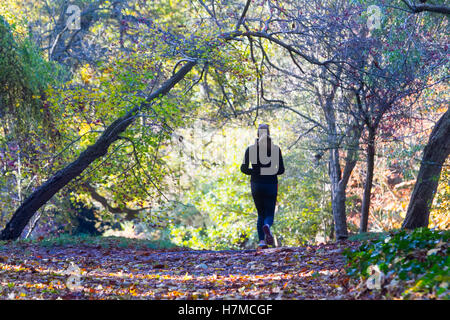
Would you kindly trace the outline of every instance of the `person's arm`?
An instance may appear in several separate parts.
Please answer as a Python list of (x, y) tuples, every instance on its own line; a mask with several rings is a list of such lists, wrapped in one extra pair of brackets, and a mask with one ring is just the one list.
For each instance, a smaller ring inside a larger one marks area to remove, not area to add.
[(247, 175), (252, 175), (254, 170), (251, 168), (249, 168), (250, 161), (249, 160), (249, 148), (247, 148), (245, 152), (244, 161), (241, 165), (240, 169), (241, 171), (242, 172)]
[(285, 169), (282, 155), (281, 150), (279, 147), (279, 168), (277, 174), (278, 175), (280, 175), (284, 173), (285, 171)]

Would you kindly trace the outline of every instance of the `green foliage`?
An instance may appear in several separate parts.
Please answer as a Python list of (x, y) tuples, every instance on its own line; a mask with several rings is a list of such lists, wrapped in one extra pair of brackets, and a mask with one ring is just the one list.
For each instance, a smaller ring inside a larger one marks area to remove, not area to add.
[(176, 196), (179, 204), (173, 208), (174, 216), (172, 222), (169, 226), (171, 239), (179, 245), (200, 249), (220, 249), (241, 248), (256, 240), (255, 235), (256, 214), (250, 192), (248, 177), (241, 173), (239, 169), (246, 141), (250, 141), (249, 130), (240, 128), (228, 127), (219, 130), (198, 125), (192, 132), (188, 129), (178, 132), (186, 138), (185, 144), (181, 144), (178, 148), (174, 148), (167, 158), (167, 163), (171, 165), (172, 169), (179, 173), (178, 180), (175, 190), (179, 190), (180, 194)]
[(370, 276), (368, 270), (369, 266), (377, 265), (390, 281), (399, 281), (403, 286), (401, 297), (408, 298), (411, 293), (430, 294), (440, 298), (450, 299), (448, 284), (450, 280), (450, 248), (448, 244), (450, 239), (450, 230), (437, 231), (424, 228), (420, 228), (412, 231), (403, 230), (384, 235), (375, 240), (364, 242), (356, 251), (346, 250), (344, 254), (349, 262), (347, 273), (351, 276), (366, 279)]
[(298, 245), (304, 243), (312, 243), (316, 240), (326, 241), (332, 232), (332, 222), (330, 196), (329, 190), (326, 190), (326, 173), (324, 167), (312, 167), (309, 158), (311, 157), (309, 152), (301, 149), (297, 149), (285, 154), (285, 161), (287, 164), (285, 175), (280, 178), (278, 202), (279, 206), (274, 227), (274, 232), (281, 235), (283, 245)]
[[(165, 210), (171, 212), (170, 237), (176, 244), (199, 249), (224, 249), (250, 247), (255, 247), (257, 242), (256, 224), (257, 215), (250, 188), (250, 177), (243, 174), (239, 169), (245, 149), (254, 139), (256, 129), (249, 127), (237, 127), (229, 125), (219, 130), (203, 129), (192, 140), (194, 145), (193, 150), (197, 151), (199, 160), (196, 165), (186, 149), (173, 152), (167, 160), (172, 166), (173, 170), (179, 172), (179, 189), (181, 194), (178, 198), (179, 204)], [(326, 167), (310, 167), (310, 152), (303, 149), (290, 150), (284, 147), (286, 143), (285, 139), (295, 139), (283, 131), (288, 122), (271, 119), (266, 122), (271, 123), (272, 135), (282, 149), (286, 170), (284, 175), (279, 176), (279, 186), (273, 232), (282, 245), (299, 245), (317, 240), (326, 241), (331, 234), (332, 222), (329, 193), (326, 187)], [(181, 133), (188, 140), (191, 133), (187, 131)], [(205, 137), (200, 137), (203, 132)]]
[(239, 165), (235, 165), (216, 177), (212, 176), (204, 176), (197, 179), (192, 190), (184, 197), (197, 210), (193, 211), (188, 207), (180, 208), (179, 214), (184, 216), (180, 223), (171, 227), (171, 237), (177, 244), (198, 249), (218, 249), (243, 248), (248, 238), (252, 237), (256, 217), (246, 177), (239, 170)]
[(30, 38), (16, 32), (17, 26), (10, 24), (1, 16), (2, 12), (0, 7), (0, 130), (0, 156), (1, 162), (0, 187), (4, 192), (0, 193), (0, 224), (6, 222), (10, 215), (23, 199), (29, 193), (35, 182), (40, 180), (45, 167), (40, 160), (41, 155), (47, 155), (53, 149), (49, 140), (55, 133), (52, 124), (52, 115), (45, 109), (44, 98), (44, 91), (48, 86), (57, 82), (63, 74), (62, 68), (50, 62), (46, 61), (40, 51)]
[[(143, 103), (146, 93), (158, 84), (154, 80), (157, 70), (154, 57), (144, 50), (118, 55), (107, 62), (95, 67), (87, 64), (82, 67), (77, 78), (57, 88), (51, 88), (47, 91), (51, 112), (58, 115), (55, 124), (62, 136), (73, 143), (59, 147), (60, 160), (55, 166), (62, 167), (77, 156), (89, 145), (93, 144), (107, 126), (130, 109)], [(84, 173), (84, 181), (88, 181), (102, 197), (107, 198), (111, 206), (121, 208), (144, 209), (157, 202), (162, 194), (158, 190), (165, 188), (162, 180), (167, 173), (164, 169), (159, 149), (170, 137), (170, 127), (178, 127), (182, 119), (179, 104), (173, 99), (163, 97), (136, 116), (135, 126), (129, 128), (112, 149), (108, 157), (95, 161), (90, 169)], [(88, 204), (91, 200), (89, 192), (77, 182), (74, 186), (79, 192), (71, 196)], [(189, 108), (191, 104), (187, 102), (182, 104), (184, 108)]]
[[(204, 162), (193, 171), (167, 155), (174, 143), (169, 140), (174, 130), (187, 127), (194, 119), (207, 119), (219, 127), (232, 118), (255, 123), (262, 114), (248, 112), (254, 105), (286, 98), (299, 112), (320, 123), (324, 120), (316, 109), (317, 97), (306, 90), (301, 82), (293, 82), (284, 75), (279, 78), (272, 74), (276, 68), (264, 69), (269, 59), (287, 71), (293, 67), (285, 50), (264, 39), (225, 41), (219, 35), (234, 29), (242, 3), (231, 1), (214, 9), (217, 19), (204, 19), (202, 8), (192, 2), (182, 0), (130, 1), (120, 9), (122, 15), (137, 19), (116, 21), (116, 14), (110, 15), (111, 1), (102, 2), (91, 27), (66, 43), (68, 52), (77, 50), (68, 48), (75, 43), (93, 43), (89, 61), (64, 62), (73, 72), (71, 81), (63, 82), (59, 68), (45, 60), (31, 39), (39, 39), (40, 45), (46, 36), (36, 34), (36, 26), (56, 30), (51, 12), (58, 13), (68, 1), (56, 0), (33, 6), (31, 0), (3, 0), (0, 7), (0, 43), (0, 114), (5, 134), (0, 136), (0, 147), (5, 155), (5, 174), (0, 177), (0, 187), (5, 186), (7, 197), (0, 196), (1, 223), (6, 222), (9, 214), (34, 187), (76, 158), (88, 145), (92, 145), (109, 124), (135, 106), (141, 106), (135, 121), (110, 148), (108, 155), (97, 160), (67, 188), (71, 191), (55, 197), (51, 217), (42, 216), (59, 224), (59, 220), (73, 220), (60, 197), (68, 201), (80, 200), (88, 205), (94, 203), (92, 193), (86, 188), (87, 182), (114, 208), (140, 210), (139, 218), (150, 225), (164, 224), (163, 237), (194, 248), (239, 248), (256, 242), (256, 214), (247, 177), (240, 173), (239, 166), (245, 145), (240, 134), (231, 136), (226, 150), (217, 150), (224, 143), (213, 142), (206, 152), (206, 161), (219, 153), (235, 157), (219, 163)], [(437, 59), (446, 55), (435, 45), (431, 35), (442, 35), (433, 15), (417, 15), (417, 25), (410, 20), (409, 14), (376, 0), (383, 13), (381, 28), (359, 38), (357, 30), (367, 22), (367, 7), (372, 1), (356, 0), (351, 2), (360, 15), (349, 15), (351, 34), (335, 32), (341, 28), (329, 28), (330, 41), (335, 36), (343, 43), (360, 43), (360, 52), (350, 59), (368, 61), (358, 76), (351, 71), (345, 80), (350, 87), (361, 81), (375, 90), (378, 96), (387, 98), (399, 88), (409, 86), (414, 93), (419, 81), (427, 81)], [(273, 230), (284, 245), (296, 245), (317, 240), (329, 240), (333, 231), (327, 165), (311, 164), (313, 148), (327, 152), (330, 146), (322, 144), (325, 131), (311, 129), (305, 119), (291, 123), (288, 115), (282, 114), (283, 140), (279, 139), (283, 151), (289, 146), (295, 147), (285, 154), (286, 174), (280, 178), (278, 205)], [(170, 94), (144, 105), (145, 98), (180, 66), (177, 62), (185, 58), (198, 60), (198, 64)], [(394, 139), (392, 148), (378, 148), (400, 163), (406, 179), (416, 176), (410, 162), (423, 147), (415, 137), (408, 147)], [(279, 14), (280, 22), (288, 16), (284, 8), (275, 11), (261, 3), (250, 7), (245, 24), (246, 30), (261, 31), (265, 22)], [(440, 188), (435, 207), (445, 214), (448, 204), (448, 188)], [(328, 50), (317, 50), (309, 41), (298, 50), (327, 60)], [(394, 113), (389, 115), (393, 120), (379, 129), (389, 139), (398, 127)], [(328, 0), (321, 8), (304, 8), (312, 14), (335, 8), (339, 5)], [(347, 209), (357, 208), (360, 194), (347, 198)], [(110, 214), (105, 206), (101, 217), (103, 221), (123, 218), (118, 214)], [(77, 0), (70, 2), (84, 8), (96, 1)], [(281, 6), (297, 11), (298, 2), (289, 2)], [(316, 69), (297, 57), (300, 64), (308, 72)], [(337, 116), (338, 122), (347, 121), (349, 114), (344, 112)], [(188, 182), (173, 185), (173, 180), (187, 178)], [(285, 35), (296, 34), (295, 23)], [(277, 117), (269, 113), (267, 119), (270, 124)], [(50, 35), (50, 44), (62, 35)], [(344, 136), (346, 126), (339, 124), (339, 130)], [(435, 99), (425, 96), (431, 105), (436, 105)], [(443, 218), (436, 223), (444, 227), (447, 220)], [(269, 28), (278, 28), (275, 18)], [(416, 31), (424, 41), (415, 41)], [(298, 37), (293, 47), (306, 39)], [(201, 140), (201, 148), (211, 142)], [(27, 39), (27, 26), (33, 34)], [(283, 34), (289, 27), (280, 25)], [(267, 58), (257, 49), (264, 48)]]
[(0, 111), (3, 118), (7, 113), (15, 117), (14, 133), (19, 133), (30, 130), (30, 126), (36, 130), (43, 119), (43, 114), (41, 110), (42, 103), (40, 99), (40, 96), (48, 85), (55, 82), (58, 78), (57, 73), (62, 70), (55, 65), (44, 60), (41, 53), (29, 38), (21, 39), (16, 39), (8, 23), (0, 16), (0, 96)]

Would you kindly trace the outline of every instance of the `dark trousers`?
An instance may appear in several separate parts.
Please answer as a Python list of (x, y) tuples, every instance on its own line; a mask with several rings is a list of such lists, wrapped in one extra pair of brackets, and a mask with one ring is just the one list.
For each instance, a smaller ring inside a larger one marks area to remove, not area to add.
[(276, 203), (278, 184), (251, 182), (251, 190), (252, 194), (258, 214), (257, 225), (257, 229), (259, 240), (264, 240), (264, 233), (262, 227), (266, 224), (272, 226), (274, 219), (274, 215)]

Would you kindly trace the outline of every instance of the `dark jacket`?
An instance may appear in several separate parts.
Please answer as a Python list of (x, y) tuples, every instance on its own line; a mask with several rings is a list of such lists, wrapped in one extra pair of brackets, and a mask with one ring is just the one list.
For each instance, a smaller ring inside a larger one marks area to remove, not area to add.
[[(272, 167), (272, 160), (266, 164), (262, 164), (259, 158), (259, 148), (257, 144), (255, 144), (246, 148), (244, 160), (240, 168), (243, 173), (247, 175), (251, 175), (251, 182), (266, 183), (278, 184), (277, 175), (280, 175), (284, 173), (285, 169), (282, 156), (281, 149), (275, 145), (275, 150), (278, 150), (278, 166), (275, 162), (274, 167)], [(253, 156), (257, 155), (256, 159), (250, 159), (250, 150), (256, 152)], [(269, 150), (268, 154), (269, 158), (271, 156)], [(249, 167), (251, 162), (252, 168)], [(270, 158), (275, 160), (276, 158)], [(270, 174), (266, 173), (269, 172)]]

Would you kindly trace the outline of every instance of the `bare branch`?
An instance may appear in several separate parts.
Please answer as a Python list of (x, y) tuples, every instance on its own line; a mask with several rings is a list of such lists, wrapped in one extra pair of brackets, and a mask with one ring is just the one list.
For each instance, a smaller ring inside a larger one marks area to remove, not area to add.
[(244, 22), (245, 16), (248, 10), (251, 0), (247, 0), (246, 4), (240, 18), (237, 23), (236, 26), (235, 30), (238, 31), (242, 23)]

